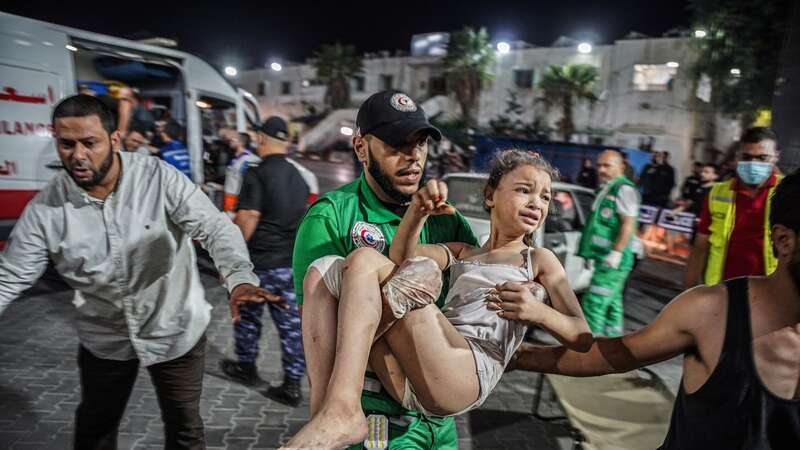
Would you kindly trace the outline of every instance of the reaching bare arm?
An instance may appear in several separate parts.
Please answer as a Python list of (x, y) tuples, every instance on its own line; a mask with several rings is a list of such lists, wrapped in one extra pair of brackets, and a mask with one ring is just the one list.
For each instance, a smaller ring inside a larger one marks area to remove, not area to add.
[(637, 218), (634, 216), (627, 216), (621, 215), (621, 222), (622, 222), (619, 235), (614, 245), (613, 249), (618, 252), (622, 252), (629, 245), (631, 237), (632, 237), (635, 231)]
[(711, 287), (700, 287), (681, 294), (665, 307), (653, 322), (646, 327), (629, 335), (610, 338), (602, 337), (596, 338), (588, 353), (579, 353), (560, 346), (528, 346), (518, 352), (514, 365), (517, 369), (574, 376), (593, 376), (625, 372), (668, 359), (693, 350), (696, 346), (698, 331), (707, 315), (702, 310), (704, 301), (710, 295), (718, 295)]
[(243, 209), (238, 211), (237, 212), (234, 221), (241, 231), (245, 241), (249, 242), (253, 235), (256, 229), (262, 214), (257, 210)]
[(710, 246), (708, 234), (700, 234), (698, 233), (695, 238), (695, 242), (688, 261), (684, 275), (683, 283), (683, 287), (687, 289), (695, 286), (702, 282), (701, 277), (705, 267)]

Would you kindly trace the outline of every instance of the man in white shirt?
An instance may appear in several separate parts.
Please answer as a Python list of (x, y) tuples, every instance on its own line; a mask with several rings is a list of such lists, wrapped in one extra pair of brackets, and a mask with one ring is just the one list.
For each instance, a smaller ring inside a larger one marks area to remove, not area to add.
[(64, 169), (29, 203), (12, 232), (6, 250), (0, 254), (0, 311), (39, 278), (50, 259), (64, 280), (75, 290), (76, 324), (80, 342), (78, 360), (82, 385), (81, 400), (76, 413), (75, 449), (115, 449), (119, 424), (140, 365), (147, 367), (156, 390), (165, 426), (166, 449), (205, 449), (202, 419), (199, 410), (205, 354), (205, 331), (210, 320), (211, 305), (205, 300), (191, 239), (197, 240), (209, 251), (231, 294), (231, 313), (236, 321), (240, 302), (281, 302), (280, 298), (260, 289), (241, 233), (188, 178), (159, 159), (112, 150), (121, 144), (112, 111), (96, 98), (83, 94), (65, 99), (54, 108), (53, 123), (57, 150)]

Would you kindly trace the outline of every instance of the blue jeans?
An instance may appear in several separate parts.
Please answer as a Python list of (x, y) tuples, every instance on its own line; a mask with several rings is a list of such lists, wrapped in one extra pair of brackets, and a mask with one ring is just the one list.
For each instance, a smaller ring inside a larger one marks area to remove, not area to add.
[[(260, 286), (273, 294), (281, 296), (288, 308), (284, 309), (272, 303), (267, 303), (272, 319), (278, 331), (281, 343), (282, 363), (286, 377), (295, 380), (299, 380), (305, 375), (305, 362), (303, 350), (301, 324), (298, 306), (294, 292), (292, 269), (288, 268), (277, 268), (255, 272), (260, 280)], [(257, 359), (259, 350), (258, 343), (261, 336), (264, 303), (260, 304), (247, 303), (241, 305), (240, 310), (241, 321), (234, 326), (235, 350), (239, 362), (254, 363)]]

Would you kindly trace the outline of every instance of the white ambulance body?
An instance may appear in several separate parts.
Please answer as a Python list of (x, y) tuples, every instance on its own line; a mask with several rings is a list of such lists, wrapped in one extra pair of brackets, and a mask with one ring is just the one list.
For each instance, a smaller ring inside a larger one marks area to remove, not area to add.
[(196, 183), (204, 183), (204, 155), (223, 126), (245, 131), (248, 123), (257, 124), (260, 120), (255, 98), (245, 91), (236, 88), (208, 63), (188, 53), (57, 25), (0, 12), (0, 249), (27, 203), (61, 167), (52, 137), (51, 114), (53, 106), (60, 100), (78, 92), (78, 83), (116, 81), (138, 88), (140, 97), (156, 110), (166, 111), (186, 128), (186, 143), (191, 155), (193, 178)]

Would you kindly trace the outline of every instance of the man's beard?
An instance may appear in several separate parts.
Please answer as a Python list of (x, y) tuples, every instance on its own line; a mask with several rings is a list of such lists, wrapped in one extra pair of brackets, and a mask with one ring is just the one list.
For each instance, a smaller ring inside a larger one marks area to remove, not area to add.
[[(68, 167), (64, 164), (64, 168), (79, 187), (86, 189), (91, 188), (99, 184), (106, 176), (110, 170), (113, 162), (114, 152), (112, 148), (109, 148), (108, 157), (101, 163), (100, 167), (96, 170), (88, 165), (78, 164)], [(83, 168), (88, 168), (92, 173), (92, 177), (85, 181), (77, 179), (73, 174), (71, 170), (77, 166)]]
[[(368, 144), (369, 161), (367, 169), (369, 173), (378, 184), (386, 195), (394, 201), (400, 204), (406, 204), (411, 201), (413, 194), (407, 194), (400, 191), (395, 188), (388, 174), (384, 171), (379, 162), (374, 156)], [(420, 182), (425, 179), (425, 173), (424, 168), (420, 178)]]

